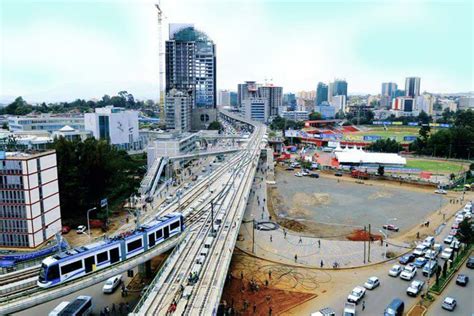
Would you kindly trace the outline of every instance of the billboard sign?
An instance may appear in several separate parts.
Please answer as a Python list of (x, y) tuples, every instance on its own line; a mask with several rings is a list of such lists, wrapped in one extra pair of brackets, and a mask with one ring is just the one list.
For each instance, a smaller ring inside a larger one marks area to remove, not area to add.
[(364, 141), (376, 141), (381, 139), (383, 137), (376, 135), (365, 135), (363, 138)]
[(417, 138), (417, 136), (404, 136), (403, 139), (405, 141), (410, 141), (408, 142), (415, 141)]

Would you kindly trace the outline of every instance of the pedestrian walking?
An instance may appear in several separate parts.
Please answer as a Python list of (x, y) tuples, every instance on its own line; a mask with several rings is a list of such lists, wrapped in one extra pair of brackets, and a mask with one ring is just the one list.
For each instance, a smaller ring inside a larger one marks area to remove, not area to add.
[(257, 308), (257, 306), (255, 302), (253, 305), (253, 312), (255, 315)]
[(112, 305), (112, 309), (111, 310), (114, 315), (116, 312), (116, 307), (114, 302)]
[(269, 310), (269, 316), (273, 315), (272, 314), (272, 308), (270, 305)]
[(243, 279), (243, 277), (244, 275), (242, 270), (240, 273), (240, 277), (242, 281)]
[(320, 263), (320, 267), (323, 268), (324, 264), (323, 260), (321, 260)]
[(321, 241), (319, 240), (318, 240), (318, 247), (319, 249), (321, 245)]
[(363, 300), (362, 303), (362, 311), (366, 310), (365, 309), (365, 300)]
[(286, 239), (286, 237), (287, 233), (285, 229), (283, 229), (284, 238)]
[(269, 276), (270, 281), (271, 280), (272, 272), (273, 271), (269, 270), (268, 274)]
[(299, 244), (303, 243), (302, 242), (302, 238), (300, 236), (299, 238)]
[(270, 242), (272, 242), (272, 235), (270, 235)]
[(294, 258), (295, 260), (295, 264), (297, 261), (297, 257), (298, 259), (297, 254), (295, 254)]

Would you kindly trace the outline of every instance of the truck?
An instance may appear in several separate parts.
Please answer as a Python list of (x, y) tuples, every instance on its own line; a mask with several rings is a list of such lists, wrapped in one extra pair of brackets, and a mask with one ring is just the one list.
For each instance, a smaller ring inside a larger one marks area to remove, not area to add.
[(336, 316), (336, 313), (332, 308), (326, 307), (314, 313), (311, 313), (311, 316)]
[(344, 307), (343, 316), (355, 316), (356, 314), (356, 304), (354, 303), (346, 302)]
[(352, 178), (365, 179), (365, 180), (369, 179), (369, 174), (365, 171), (363, 171), (357, 170), (356, 169), (351, 171), (351, 176)]

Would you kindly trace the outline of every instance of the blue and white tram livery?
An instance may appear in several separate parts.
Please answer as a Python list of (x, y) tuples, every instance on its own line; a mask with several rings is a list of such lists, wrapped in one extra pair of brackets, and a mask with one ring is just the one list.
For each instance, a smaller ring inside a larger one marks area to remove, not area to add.
[(180, 213), (171, 213), (143, 225), (138, 229), (129, 234), (124, 235), (87, 245), (74, 248), (63, 253), (45, 258), (42, 262), (39, 277), (37, 283), (39, 287), (46, 288), (51, 287), (102, 269), (140, 254), (158, 245), (167, 239), (183, 232), (185, 228), (184, 223), (184, 216)]

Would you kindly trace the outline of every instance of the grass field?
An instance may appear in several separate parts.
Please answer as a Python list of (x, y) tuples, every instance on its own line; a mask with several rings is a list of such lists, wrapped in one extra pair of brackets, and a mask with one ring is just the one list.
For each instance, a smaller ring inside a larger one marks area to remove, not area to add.
[(451, 162), (447, 161), (428, 160), (420, 159), (412, 159), (408, 158), (406, 166), (408, 168), (415, 168), (435, 173), (447, 173), (451, 174), (452, 173), (456, 174), (460, 172), (464, 167), (462, 163)]
[(383, 138), (395, 137), (397, 142), (403, 142), (403, 136), (418, 136), (419, 130), (417, 127), (399, 126), (390, 127), (386, 130), (382, 127), (376, 126), (378, 127), (371, 127), (366, 131), (356, 132), (344, 135), (344, 138), (348, 140), (363, 140), (363, 137), (371, 135), (381, 136)]

